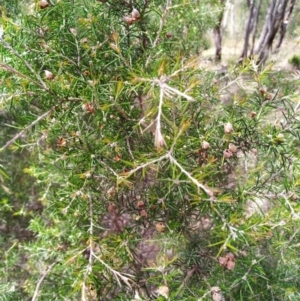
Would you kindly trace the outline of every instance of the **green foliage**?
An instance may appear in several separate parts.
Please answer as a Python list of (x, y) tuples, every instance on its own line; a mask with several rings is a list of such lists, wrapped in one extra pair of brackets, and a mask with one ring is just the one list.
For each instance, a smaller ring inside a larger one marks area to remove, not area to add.
[(289, 58), (289, 63), (294, 67), (298, 69), (300, 69), (300, 56), (298, 55), (293, 55), (293, 56), (290, 60)]
[[(197, 55), (206, 44), (205, 32), (215, 24), (215, 12), (220, 9), (209, 1), (174, 1), (170, 4), (159, 1), (75, 1), (52, 1), (42, 10), (37, 2), (32, 12), (21, 16), (17, 23), (6, 17), (2, 21), (5, 34), (1, 42), (1, 123), (12, 127), (1, 130), (7, 134), (1, 150), (6, 160), (1, 161), (11, 178), (15, 167), (24, 184), (22, 191), (28, 191), (27, 185), (37, 187), (40, 195), (16, 208), (8, 193), (2, 195), (3, 216), (26, 216), (32, 236), (23, 242), (19, 238), (14, 246), (4, 241), (5, 250), (1, 257), (7, 259), (1, 267), (12, 275), (16, 261), (24, 268), (12, 281), (6, 277), (3, 285), (8, 299), (12, 282), (16, 281), (16, 295), (41, 300), (143, 300), (151, 298), (177, 300), (209, 300), (211, 287), (219, 286), (227, 300), (298, 300), (299, 274), (299, 146), (298, 95), (294, 93), (297, 83), (285, 78), (285, 74), (273, 74), (269, 65), (261, 71), (252, 61), (230, 71), (224, 79), (213, 72), (202, 69)], [(9, 164), (9, 149), (23, 155), (20, 164)]]

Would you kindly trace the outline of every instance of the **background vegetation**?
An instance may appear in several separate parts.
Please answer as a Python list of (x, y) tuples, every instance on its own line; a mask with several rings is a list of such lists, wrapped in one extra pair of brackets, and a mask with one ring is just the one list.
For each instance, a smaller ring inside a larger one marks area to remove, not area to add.
[(22, 2), (8, 10), (2, 2), (2, 25), (0, 74), (1, 86), (0, 118), (1, 126), (0, 196), (1, 208), (0, 299), (7, 300), (151, 300), (255, 300), (300, 300), (299, 288), (299, 97), (298, 93), (299, 77), (296, 72), (272, 72), (272, 65), (257, 66), (254, 61), (247, 60), (223, 73), (201, 68), (201, 52), (209, 46), (208, 32), (217, 25), (222, 6), (216, 1), (95, 1), (90, 0), (53, 1)]

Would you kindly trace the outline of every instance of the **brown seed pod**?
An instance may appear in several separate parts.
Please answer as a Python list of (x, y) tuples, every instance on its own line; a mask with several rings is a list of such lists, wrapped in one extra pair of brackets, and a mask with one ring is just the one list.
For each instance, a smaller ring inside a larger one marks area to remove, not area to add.
[(82, 105), (82, 110), (91, 113), (89, 114), (94, 114), (95, 110), (94, 106), (90, 103), (86, 103)]
[(223, 151), (224, 157), (227, 159), (231, 158), (233, 155), (233, 153), (229, 150), (227, 149)]
[(119, 162), (121, 160), (121, 156), (118, 154), (112, 159), (116, 162)]
[(211, 288), (211, 296), (213, 301), (223, 301), (225, 300), (222, 294), (222, 292), (220, 288), (216, 286), (215, 286)]
[(65, 138), (61, 137), (58, 139), (57, 146), (60, 148), (65, 147), (67, 144), (67, 140), (66, 142)]
[(266, 87), (262, 87), (259, 89), (259, 93), (263, 96), (267, 93), (267, 88)]
[(135, 20), (136, 19), (130, 16), (125, 16), (124, 18), (123, 16), (123, 20), (128, 24), (126, 25), (130, 25), (129, 26), (133, 24)]
[(134, 8), (131, 13), (132, 18), (134, 18), (136, 20), (140, 19), (140, 14), (138, 10)]
[(52, 80), (54, 77), (53, 73), (47, 70), (44, 70), (45, 78), (48, 80)]
[(40, 46), (46, 50), (48, 52), (52, 49), (43, 41), (40, 43)]
[(232, 144), (234, 143), (229, 143), (228, 150), (232, 152), (232, 153), (236, 153), (237, 152), (237, 148), (236, 145)]
[(140, 212), (140, 216), (147, 218), (148, 216), (148, 214), (146, 210), (144, 209), (143, 208)]
[(75, 36), (77, 36), (77, 29), (73, 28), (69, 28), (70, 32)]
[(231, 252), (226, 254), (226, 258), (231, 261), (235, 261), (235, 257), (234, 256)]
[(168, 32), (166, 34), (166, 38), (171, 39), (173, 37), (172, 33)]
[(227, 134), (233, 132), (233, 127), (231, 123), (229, 122), (225, 124), (224, 127), (224, 132)]
[(256, 148), (253, 148), (252, 150), (251, 148), (251, 152), (255, 155), (259, 154), (258, 153), (257, 149)]
[(156, 291), (157, 294), (163, 296), (165, 299), (169, 299), (169, 287), (164, 285), (165, 286), (160, 286)]
[(165, 224), (162, 222), (158, 222), (155, 227), (156, 227), (156, 230), (161, 233), (162, 232), (164, 232), (166, 228)]
[(202, 149), (206, 150), (210, 148), (210, 146), (209, 142), (205, 141), (203, 141), (202, 144)]
[(224, 257), (219, 257), (219, 263), (222, 267), (226, 267), (227, 266), (228, 258)]
[(80, 42), (83, 44), (87, 43), (88, 41), (88, 39), (86, 38), (82, 38)]
[(44, 9), (48, 7), (49, 5), (48, 1), (46, 0), (41, 0), (39, 3), (40, 9)]
[(116, 207), (116, 205), (110, 202), (108, 205), (108, 208), (107, 209), (109, 213), (114, 214), (117, 212)]
[(228, 270), (233, 270), (235, 266), (235, 261), (232, 261), (230, 260), (228, 261), (226, 266)]
[(292, 193), (289, 197), (290, 200), (293, 201), (297, 201), (297, 200), (299, 197), (296, 193), (292, 192)]
[(137, 207), (138, 209), (142, 209), (144, 206), (144, 202), (140, 200), (140, 201), (137, 202)]

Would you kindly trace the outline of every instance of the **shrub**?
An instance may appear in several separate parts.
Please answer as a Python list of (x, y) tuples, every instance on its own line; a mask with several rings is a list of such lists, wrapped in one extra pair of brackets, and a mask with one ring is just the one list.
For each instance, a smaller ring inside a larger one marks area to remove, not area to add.
[(289, 63), (294, 67), (298, 69), (300, 68), (300, 56), (298, 55), (293, 55), (293, 57), (289, 59)]
[(23, 274), (17, 281), (20, 294), (41, 300), (135, 300), (152, 298), (178, 300), (203, 300), (210, 294), (215, 300), (221, 293), (232, 300), (277, 300), (299, 298), (296, 288), (299, 284), (298, 233), (299, 206), (297, 202), (299, 193), (297, 143), (299, 135), (297, 113), (299, 108), (292, 91), (282, 78), (275, 78), (268, 67), (260, 71), (251, 60), (239, 69), (234, 69), (224, 78), (218, 78), (214, 72), (199, 68), (199, 57), (195, 55), (205, 43), (203, 32), (214, 25), (214, 11), (219, 8), (206, 1), (197, 4), (179, 1), (162, 5), (160, 1), (78, 1), (56, 1), (39, 3), (31, 15), (23, 15), (16, 24), (6, 17), (4, 24), (5, 35), (1, 42), (2, 105), (6, 112), (14, 116), (14, 123), (24, 130), (11, 133), (3, 149), (26, 150), (30, 153), (30, 162), (22, 171), (35, 179), (41, 191), (37, 203), (44, 207), (31, 218), (29, 228), (37, 239), (20, 244), (20, 250), (26, 254), (26, 281), (21, 284)]

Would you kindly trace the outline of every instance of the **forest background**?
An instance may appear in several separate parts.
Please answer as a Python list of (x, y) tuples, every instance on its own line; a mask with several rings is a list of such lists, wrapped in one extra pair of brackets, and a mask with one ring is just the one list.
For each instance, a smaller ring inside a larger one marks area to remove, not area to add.
[[(290, 0), (244, 1), (77, 0), (25, 1), (1, 1), (0, 48), (0, 124), (0, 232), (0, 300), (252, 300), (300, 300), (299, 169), (300, 134), (299, 129), (299, 69), (300, 65), (299, 40), (299, 2)], [(253, 53), (265, 24), (269, 25), (266, 43)], [(286, 31), (278, 52), (275, 46), (285, 27)], [(212, 36), (222, 51), (215, 50)]]

